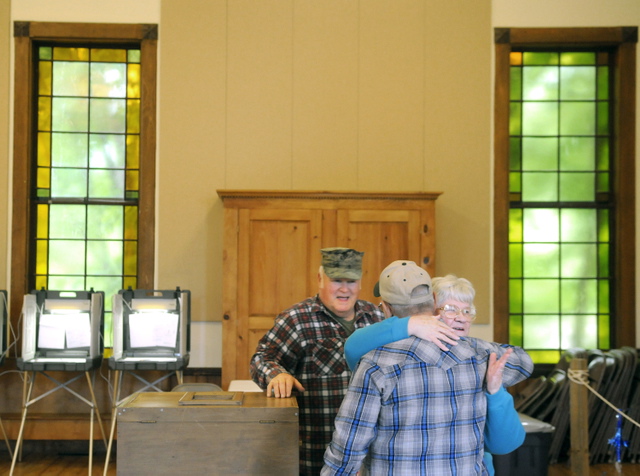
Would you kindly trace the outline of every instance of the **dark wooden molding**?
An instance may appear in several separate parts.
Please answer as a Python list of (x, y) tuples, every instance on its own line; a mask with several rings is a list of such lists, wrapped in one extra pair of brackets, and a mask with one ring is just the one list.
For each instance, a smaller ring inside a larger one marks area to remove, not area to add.
[(30, 22), (19, 21), (15, 21), (14, 24), (14, 37), (28, 37), (30, 33)]
[(494, 42), (497, 44), (505, 44), (510, 43), (510, 28), (495, 28), (494, 31)]
[(157, 40), (158, 38), (158, 25), (156, 24), (146, 24), (142, 26), (143, 32), (143, 38), (149, 40)]

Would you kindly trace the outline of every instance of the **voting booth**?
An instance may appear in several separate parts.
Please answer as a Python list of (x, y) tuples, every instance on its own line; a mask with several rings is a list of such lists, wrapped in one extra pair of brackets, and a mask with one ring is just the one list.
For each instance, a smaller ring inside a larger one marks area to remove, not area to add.
[[(106, 438), (94, 392), (95, 370), (100, 368), (102, 363), (103, 345), (102, 335), (104, 323), (104, 293), (100, 291), (53, 291), (41, 289), (24, 296), (22, 314), (22, 348), (21, 355), (16, 362), (18, 369), (26, 373), (21, 424), (12, 460), (11, 474), (19, 457), (28, 411), (30, 406), (62, 388), (90, 407), (89, 456), (89, 474), (92, 466), (94, 421), (96, 416), (105, 444)], [(43, 376), (55, 384), (53, 388), (37, 396), (33, 392), (37, 375)], [(85, 376), (89, 396), (83, 395), (69, 385)], [(54, 371), (71, 372), (73, 376), (64, 381), (60, 381), (53, 375), (49, 373)]]
[(117, 408), (118, 434), (117, 469), (119, 476), (137, 476), (151, 472), (155, 475), (201, 474), (238, 475), (268, 475), (297, 476), (299, 472), (298, 462), (299, 456), (298, 411), (296, 398), (267, 398), (265, 393), (223, 392), (150, 392), (134, 394)]

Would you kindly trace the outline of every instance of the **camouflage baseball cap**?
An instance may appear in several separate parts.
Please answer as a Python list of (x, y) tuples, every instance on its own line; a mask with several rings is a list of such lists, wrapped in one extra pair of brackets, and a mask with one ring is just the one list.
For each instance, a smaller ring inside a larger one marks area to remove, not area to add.
[(360, 252), (353, 249), (345, 248), (335, 247), (329, 248), (321, 249), (322, 257), (322, 265), (325, 273), (329, 278), (336, 279), (348, 279), (359, 280), (362, 276), (362, 258), (365, 252)]

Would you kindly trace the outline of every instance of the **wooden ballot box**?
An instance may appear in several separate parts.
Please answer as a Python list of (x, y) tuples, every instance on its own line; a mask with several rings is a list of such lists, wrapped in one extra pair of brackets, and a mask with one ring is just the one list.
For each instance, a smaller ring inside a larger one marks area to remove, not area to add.
[(266, 398), (265, 393), (225, 392), (152, 392), (134, 394), (117, 408), (117, 475), (165, 474), (173, 476), (183, 474), (230, 475), (299, 475), (298, 462), (299, 443), (298, 430), (298, 408), (295, 398)]

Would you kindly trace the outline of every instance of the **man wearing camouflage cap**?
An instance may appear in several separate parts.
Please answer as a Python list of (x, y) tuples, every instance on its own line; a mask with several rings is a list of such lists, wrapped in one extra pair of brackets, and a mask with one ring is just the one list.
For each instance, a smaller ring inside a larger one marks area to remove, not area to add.
[(363, 252), (348, 248), (326, 248), (321, 250), (322, 264), (318, 273), (318, 294), (295, 305), (279, 314), (271, 330), (260, 340), (250, 365), (252, 378), (262, 388), (266, 388), (267, 396), (290, 397), (293, 389), (298, 391), (300, 445), (300, 474), (317, 476), (322, 468), (324, 452), (330, 441), (334, 427), (334, 420), (347, 388), (351, 374), (344, 358), (344, 342), (355, 329), (380, 321), (384, 317), (381, 311), (371, 303), (358, 299), (361, 286)]

